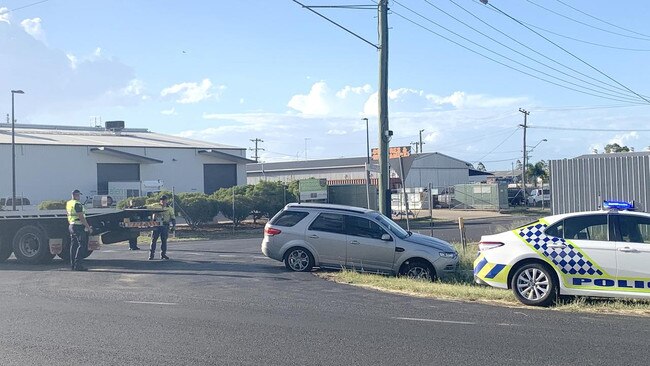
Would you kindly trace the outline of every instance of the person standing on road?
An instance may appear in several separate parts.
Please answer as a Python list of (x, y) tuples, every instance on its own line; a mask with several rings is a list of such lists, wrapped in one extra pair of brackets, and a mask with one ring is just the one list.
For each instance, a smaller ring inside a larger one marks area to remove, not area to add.
[(166, 255), (168, 234), (170, 230), (170, 224), (171, 226), (171, 231), (174, 231), (176, 223), (173, 208), (169, 207), (168, 202), (168, 197), (165, 195), (161, 195), (159, 203), (156, 204), (148, 205), (148, 208), (157, 209), (163, 209), (164, 211), (153, 214), (154, 221), (155, 221), (162, 225), (155, 228), (152, 233), (152, 239), (150, 249), (149, 260), (153, 260), (156, 248), (158, 237), (161, 241), (161, 259), (167, 260), (170, 258)]
[(66, 202), (66, 206), (67, 216), (69, 224), (69, 231), (71, 239), (70, 252), (70, 259), (71, 269), (74, 271), (84, 271), (88, 270), (80, 264), (87, 255), (89, 234), (93, 228), (88, 223), (86, 219), (84, 206), (79, 200), (82, 193), (76, 188), (72, 193), (72, 199)]
[[(133, 238), (129, 240), (129, 250), (134, 251), (136, 251), (140, 250), (140, 249), (137, 244), (137, 238)], [(128, 208), (135, 208), (135, 206), (133, 200), (129, 200), (129, 203)]]

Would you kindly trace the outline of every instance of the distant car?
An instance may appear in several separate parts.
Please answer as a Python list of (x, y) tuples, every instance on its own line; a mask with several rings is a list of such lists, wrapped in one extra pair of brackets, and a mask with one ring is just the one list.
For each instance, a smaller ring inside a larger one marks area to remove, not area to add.
[(474, 264), (474, 274), (476, 282), (499, 288), (512, 289), (518, 300), (527, 305), (546, 306), (554, 302), (558, 295), (573, 295), (640, 298), (650, 299), (650, 214), (623, 210), (632, 206), (615, 204), (613, 209), (565, 214), (546, 217), (508, 232), (494, 235), (483, 236), (479, 244), (479, 255)]
[(527, 204), (530, 206), (548, 206), (550, 202), (550, 191), (547, 187), (543, 189), (538, 188), (531, 190), (527, 198)]
[(314, 267), (338, 269), (345, 268), (362, 271), (401, 275), (420, 279), (433, 280), (456, 270), (459, 258), (456, 250), (448, 243), (439, 239), (409, 232), (379, 212), (350, 206), (302, 203), (304, 204), (288, 204), (266, 224), (264, 231), (265, 235), (262, 244), (262, 251), (266, 256), (279, 261), (283, 261), (288, 269), (301, 272), (309, 271)]

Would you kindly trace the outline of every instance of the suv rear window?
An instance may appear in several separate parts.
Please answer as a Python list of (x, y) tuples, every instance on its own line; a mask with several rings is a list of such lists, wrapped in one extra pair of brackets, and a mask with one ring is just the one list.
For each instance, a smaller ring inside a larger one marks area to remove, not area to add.
[(272, 225), (288, 227), (291, 227), (295, 225), (308, 215), (308, 212), (296, 211), (290, 211), (288, 210), (283, 212), (271, 222)]

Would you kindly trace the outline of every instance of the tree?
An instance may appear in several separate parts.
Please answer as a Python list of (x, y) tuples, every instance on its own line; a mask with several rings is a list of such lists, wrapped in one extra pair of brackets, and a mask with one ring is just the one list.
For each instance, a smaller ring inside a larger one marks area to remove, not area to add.
[(529, 179), (531, 179), (535, 182), (535, 186), (537, 186), (537, 182), (538, 178), (541, 178), (543, 182), (548, 179), (549, 173), (548, 167), (545, 161), (542, 160), (534, 164), (527, 164), (526, 175)]
[[(239, 194), (235, 193), (234, 198), (232, 195), (228, 198), (222, 198), (217, 200), (219, 211), (227, 218), (233, 221), (235, 226), (239, 226), (243, 220), (250, 216), (253, 206), (253, 200), (244, 194)], [(232, 193), (232, 189), (229, 187), (230, 192)]]
[(260, 181), (248, 192), (253, 201), (253, 216), (254, 220), (258, 218), (265, 217), (270, 218), (282, 209), (287, 203), (296, 201), (292, 193), (287, 191), (286, 186), (281, 181), (274, 182), (264, 181)]
[(515, 165), (515, 169), (517, 170), (521, 170), (522, 168), (522, 164), (521, 160), (516, 160)]
[(218, 212), (216, 202), (203, 193), (195, 192), (191, 193), (181, 193), (175, 197), (177, 197), (177, 202), (183, 209), (181, 212), (188, 224), (193, 227), (202, 225), (203, 223), (211, 222)]
[(477, 165), (476, 170), (483, 172), (486, 172), (486, 169), (483, 163), (481, 162), (480, 161)]
[(604, 146), (605, 153), (614, 153), (625, 152), (629, 152), (630, 150), (631, 149), (626, 146), (621, 146), (617, 143), (611, 143)]

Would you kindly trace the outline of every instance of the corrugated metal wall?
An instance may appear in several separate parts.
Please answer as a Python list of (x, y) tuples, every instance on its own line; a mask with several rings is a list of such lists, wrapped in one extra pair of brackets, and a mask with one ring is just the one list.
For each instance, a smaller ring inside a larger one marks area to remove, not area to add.
[(557, 214), (600, 209), (603, 200), (615, 200), (634, 201), (639, 211), (648, 211), (648, 206), (650, 195), (650, 154), (624, 154), (606, 154), (587, 156), (573, 159), (553, 160), (549, 161), (552, 214)]

